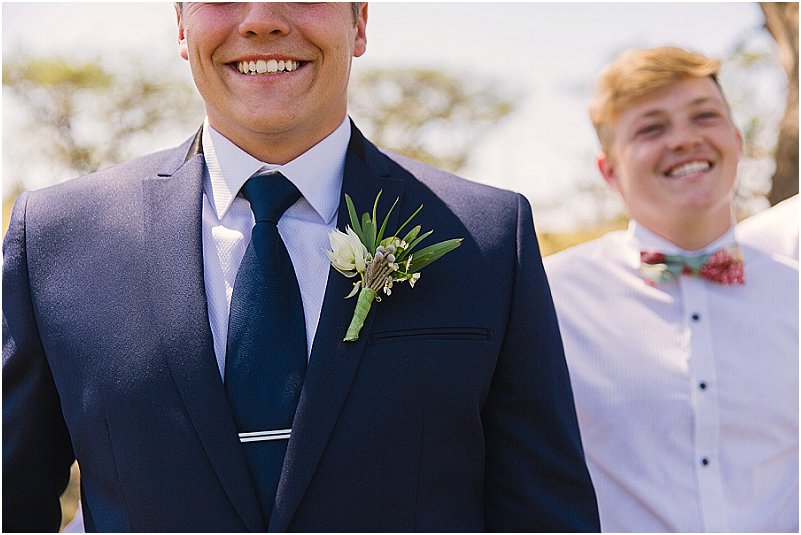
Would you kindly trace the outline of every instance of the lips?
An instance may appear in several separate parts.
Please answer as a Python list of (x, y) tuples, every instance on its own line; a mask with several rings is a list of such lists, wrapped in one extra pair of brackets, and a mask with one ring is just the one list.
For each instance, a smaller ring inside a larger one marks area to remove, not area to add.
[(707, 171), (713, 167), (712, 161), (704, 160), (692, 160), (694, 161), (685, 162), (674, 166), (668, 169), (665, 175), (670, 178), (678, 178), (702, 172)]

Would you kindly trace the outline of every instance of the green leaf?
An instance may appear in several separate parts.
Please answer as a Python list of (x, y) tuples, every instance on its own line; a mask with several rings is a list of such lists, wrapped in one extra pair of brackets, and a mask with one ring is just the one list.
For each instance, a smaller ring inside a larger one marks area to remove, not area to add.
[(455, 239), (447, 240), (427, 247), (419, 251), (414, 255), (408, 272), (415, 273), (432, 262), (438, 259), (444, 255), (460, 246), (463, 240), (461, 237)]
[[(410, 230), (407, 234), (402, 240), (404, 242), (408, 244), (410, 243), (417, 238), (417, 236), (421, 229), (421, 225), (417, 225), (417, 226)], [(408, 250), (408, 245), (407, 248)]]
[(372, 221), (374, 225), (377, 225), (377, 208), (380, 197), (382, 193), (382, 190), (380, 190), (377, 195), (375, 199), (373, 208), (372, 213)]
[(408, 246), (404, 251), (402, 255), (400, 255), (400, 260), (406, 257), (420, 242), (434, 232), (431, 230), (418, 237), (411, 243)]
[(398, 236), (408, 223), (420, 212), (423, 207), (422, 203), (419, 208), (401, 225), (393, 235)]
[[(377, 244), (381, 242), (384, 234), (389, 217), (399, 200), (399, 196), (394, 202), (384, 219), (376, 239)], [(380, 191), (379, 194), (380, 196)]]
[(364, 242), (363, 232), (352, 200), (349, 195), (345, 194), (345, 198), (348, 212), (352, 228), (362, 242)]
[(386, 247), (390, 244), (394, 244), (398, 237), (394, 236), (388, 236), (382, 240), (378, 241), (378, 244), (382, 246)]
[(430, 230), (415, 238), (416, 239), (411, 242), (407, 248), (407, 250), (411, 252), (412, 248), (413, 249), (421, 242), (426, 238), (433, 233), (433, 230)]
[(370, 218), (369, 214), (364, 213), (362, 222), (363, 238), (363, 243), (371, 254), (375, 255), (376, 246), (375, 242), (376, 232), (376, 225)]

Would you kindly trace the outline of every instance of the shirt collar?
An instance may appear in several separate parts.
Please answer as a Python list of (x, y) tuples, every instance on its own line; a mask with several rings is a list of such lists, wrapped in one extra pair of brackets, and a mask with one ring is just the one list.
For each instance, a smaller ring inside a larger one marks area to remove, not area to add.
[(639, 251), (645, 249), (652, 249), (657, 250), (666, 254), (680, 254), (690, 256), (704, 254), (736, 243), (734, 232), (735, 225), (733, 221), (728, 230), (721, 236), (709, 244), (699, 250), (693, 251), (689, 251), (681, 248), (673, 243), (658, 235), (649, 229), (633, 220), (630, 220), (628, 227), (628, 234), (630, 243), (637, 253), (637, 261), (639, 261)]
[(338, 207), (347, 148), (351, 133), (350, 121), (346, 117), (337, 129), (321, 141), (293, 160), (283, 165), (275, 165), (260, 161), (244, 151), (209, 125), (207, 117), (204, 122), (202, 136), (203, 150), (208, 172), (204, 180), (204, 190), (219, 220), (223, 218), (240, 189), (248, 179), (260, 170), (280, 172), (298, 188), (304, 198), (324, 222), (330, 223), (336, 214)]

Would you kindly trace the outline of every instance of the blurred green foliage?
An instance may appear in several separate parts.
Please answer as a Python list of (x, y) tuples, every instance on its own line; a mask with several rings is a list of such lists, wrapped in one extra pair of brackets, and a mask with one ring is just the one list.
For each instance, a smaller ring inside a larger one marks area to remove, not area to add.
[(24, 131), (4, 132), (4, 156), (19, 168), (18, 180), (23, 183), (29, 161), (28, 151), (34, 146), (36, 157), (64, 169), (67, 176), (78, 176), (135, 157), (150, 149), (149, 141), (166, 130), (177, 128), (183, 137), (189, 136), (187, 129), (196, 128), (204, 117), (200, 99), (189, 82), (165, 69), (159, 71), (126, 58), (119, 58), (113, 70), (99, 60), (76, 62), (65, 57), (23, 57), (3, 64), (4, 103), (25, 118)]
[(351, 82), (349, 111), (368, 137), (378, 145), (420, 161), (451, 172), (457, 172), (465, 166), (480, 137), (485, 136), (516, 109), (516, 98), (502, 93), (497, 82), (491, 82), (473, 74), (461, 76), (433, 69), (415, 68), (375, 68), (364, 72)]
[(73, 63), (65, 58), (53, 57), (55, 58), (30, 58), (23, 62), (8, 64), (3, 64), (3, 84), (10, 87), (16, 87), (29, 90), (40, 87), (65, 87), (72, 91), (84, 88), (107, 88), (112, 85), (113, 78), (96, 63), (78, 64)]

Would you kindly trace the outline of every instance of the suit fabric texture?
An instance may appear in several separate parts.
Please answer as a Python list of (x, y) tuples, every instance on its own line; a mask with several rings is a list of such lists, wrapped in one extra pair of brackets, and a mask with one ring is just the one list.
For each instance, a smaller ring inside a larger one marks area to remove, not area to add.
[[(464, 237), (462, 246), (424, 269), (417, 286), (397, 285), (390, 296), (373, 306), (357, 343), (342, 342), (356, 302), (346, 299), (353, 281), (332, 270), (269, 526), (262, 518), (253, 482), (215, 360), (205, 298), (201, 230), (203, 155), (195, 141), (47, 189), (22, 194), (16, 203), (4, 245), (3, 288), (3, 527), (5, 531), (57, 530), (60, 522), (59, 495), (64, 490), (73, 458), (80, 463), (82, 504), (87, 531), (483, 531), (593, 531), (599, 529), (595, 494), (585, 465), (561, 340), (527, 201), (521, 195), (476, 184), (374, 147), (354, 128), (346, 159), (343, 187), (360, 213), (371, 209), (376, 194), (382, 190), (379, 214), (400, 198), (387, 228), (392, 231), (421, 204), (425, 206), (414, 222), (436, 230), (430, 240)], [(337, 227), (347, 224), (347, 210), (341, 202)]]

